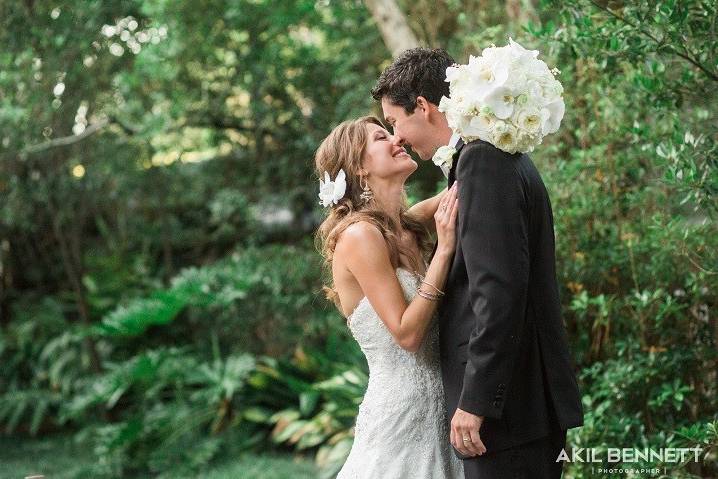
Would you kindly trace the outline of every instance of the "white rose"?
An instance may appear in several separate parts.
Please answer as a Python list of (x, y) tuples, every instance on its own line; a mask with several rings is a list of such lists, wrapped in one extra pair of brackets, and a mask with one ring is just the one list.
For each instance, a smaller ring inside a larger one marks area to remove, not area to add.
[(537, 109), (528, 107), (530, 108), (524, 108), (518, 111), (516, 115), (516, 123), (519, 128), (523, 129), (532, 134), (541, 133), (543, 125), (540, 111)]
[(534, 146), (541, 143), (541, 136), (532, 134), (526, 131), (518, 130), (517, 138), (516, 151), (525, 152), (530, 152), (534, 150)]
[(556, 100), (560, 97), (563, 92), (563, 89), (560, 83), (553, 78), (550, 74), (546, 75), (535, 76), (537, 82), (540, 86), (541, 90), (541, 95), (547, 102), (551, 102)]
[(529, 79), (526, 84), (526, 88), (529, 98), (536, 99), (543, 95), (543, 91), (541, 86), (537, 80), (533, 79)]
[(494, 128), (492, 136), (492, 144), (498, 148), (509, 153), (515, 153), (517, 144), (517, 128), (511, 124), (501, 121), (497, 121)]

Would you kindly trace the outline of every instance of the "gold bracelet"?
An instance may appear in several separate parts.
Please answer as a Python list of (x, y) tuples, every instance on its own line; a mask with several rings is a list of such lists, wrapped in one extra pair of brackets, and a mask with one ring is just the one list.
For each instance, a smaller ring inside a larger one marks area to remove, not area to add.
[(421, 283), (426, 284), (431, 287), (436, 291), (439, 296), (443, 296), (445, 293), (431, 283), (430, 283), (423, 279), (422, 278)]

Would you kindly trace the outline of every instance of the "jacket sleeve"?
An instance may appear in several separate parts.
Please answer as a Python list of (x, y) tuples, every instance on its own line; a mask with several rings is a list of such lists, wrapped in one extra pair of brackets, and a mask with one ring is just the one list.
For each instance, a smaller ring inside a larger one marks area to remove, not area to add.
[(528, 238), (529, 223), (526, 193), (523, 181), (516, 169), (516, 158), (485, 143), (473, 143), (466, 146), (457, 166), (457, 178), (459, 185), (458, 233), (469, 279), (469, 299), (475, 323), (467, 345), (467, 357), (462, 390), (458, 407), (473, 414), (498, 419), (502, 415), (505, 391), (510, 383), (519, 346), (519, 338), (526, 311), (530, 260)]

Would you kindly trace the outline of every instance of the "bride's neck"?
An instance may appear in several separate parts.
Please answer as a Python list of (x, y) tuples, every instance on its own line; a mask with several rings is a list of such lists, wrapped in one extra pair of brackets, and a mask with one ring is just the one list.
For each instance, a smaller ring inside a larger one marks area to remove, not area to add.
[(378, 208), (380, 209), (399, 225), (401, 225), (401, 214), (404, 190), (404, 186), (402, 182), (401, 184), (378, 184), (371, 188)]

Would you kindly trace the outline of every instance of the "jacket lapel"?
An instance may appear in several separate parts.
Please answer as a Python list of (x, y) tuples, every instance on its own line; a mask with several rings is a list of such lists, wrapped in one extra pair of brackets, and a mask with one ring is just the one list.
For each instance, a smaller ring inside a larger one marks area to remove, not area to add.
[(448, 187), (451, 187), (455, 181), (455, 177), (457, 165), (461, 150), (465, 144), (463, 139), (459, 139), (459, 140), (456, 146), (456, 152), (452, 158), (452, 166), (449, 172), (448, 179)]

